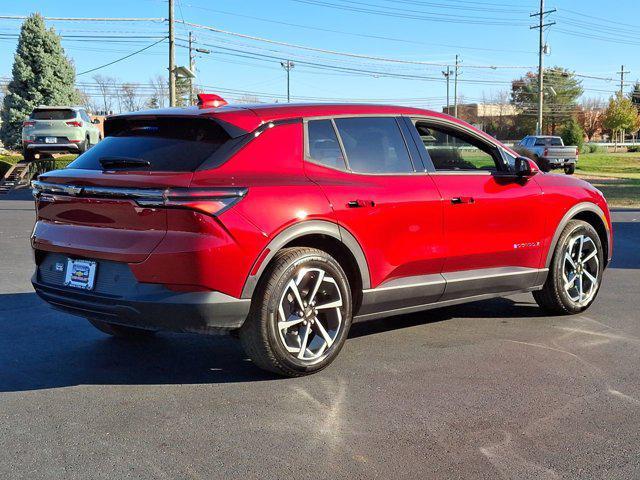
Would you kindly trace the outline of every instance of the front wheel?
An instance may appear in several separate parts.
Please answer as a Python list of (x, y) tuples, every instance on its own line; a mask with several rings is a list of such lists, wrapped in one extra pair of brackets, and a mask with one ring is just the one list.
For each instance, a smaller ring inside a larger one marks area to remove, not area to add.
[(534, 297), (539, 306), (551, 313), (560, 314), (572, 314), (579, 313), (587, 309), (594, 301), (600, 288), (604, 265), (603, 248), (598, 234), (590, 224), (580, 220), (571, 220), (564, 229), (556, 245), (546, 282), (541, 290), (533, 292)]
[(314, 248), (294, 247), (278, 252), (261, 279), (254, 295), (250, 314), (239, 332), (240, 340), (247, 354), (257, 366), (284, 376), (292, 377), (306, 375), (323, 369), (335, 359), (346, 340), (352, 319), (352, 302), (348, 279), (339, 263), (326, 252)]

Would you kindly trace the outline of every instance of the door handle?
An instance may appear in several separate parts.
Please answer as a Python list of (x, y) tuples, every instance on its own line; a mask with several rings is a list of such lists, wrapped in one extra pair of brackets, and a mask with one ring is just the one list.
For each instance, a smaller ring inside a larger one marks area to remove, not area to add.
[(472, 205), (475, 201), (473, 197), (464, 197), (460, 196), (462, 197), (455, 197), (451, 198), (451, 203), (455, 205), (456, 204), (463, 204), (467, 203)]
[(353, 200), (347, 202), (347, 207), (352, 208), (374, 207), (375, 206), (375, 202), (371, 200)]

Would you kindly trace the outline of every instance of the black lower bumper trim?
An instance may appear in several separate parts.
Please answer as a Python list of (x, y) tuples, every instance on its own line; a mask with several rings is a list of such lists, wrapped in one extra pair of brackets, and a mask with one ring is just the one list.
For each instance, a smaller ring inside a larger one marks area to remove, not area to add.
[(35, 291), (44, 300), (56, 308), (72, 314), (118, 324), (147, 329), (215, 334), (236, 329), (243, 325), (249, 311), (250, 299), (238, 299), (219, 292), (199, 292), (177, 293), (169, 291), (138, 297), (116, 298), (79, 291), (72, 291), (68, 287), (60, 288), (42, 284), (32, 280)]

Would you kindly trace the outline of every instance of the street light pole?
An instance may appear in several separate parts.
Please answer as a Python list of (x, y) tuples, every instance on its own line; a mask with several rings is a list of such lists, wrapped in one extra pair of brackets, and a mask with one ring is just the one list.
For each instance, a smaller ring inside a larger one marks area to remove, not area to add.
[(286, 70), (287, 74), (287, 103), (290, 103), (290, 73), (291, 69), (293, 69), (295, 65), (293, 61), (288, 60), (285, 62), (281, 62), (281, 66)]
[(171, 107), (175, 106), (176, 100), (175, 64), (175, 46), (174, 23), (174, 0), (168, 0), (169, 8), (169, 103)]
[(442, 73), (446, 79), (446, 111), (447, 115), (450, 115), (450, 100), (449, 102), (450, 96), (449, 94), (450, 90), (450, 74), (451, 74), (449, 65), (447, 68), (446, 72), (442, 70)]

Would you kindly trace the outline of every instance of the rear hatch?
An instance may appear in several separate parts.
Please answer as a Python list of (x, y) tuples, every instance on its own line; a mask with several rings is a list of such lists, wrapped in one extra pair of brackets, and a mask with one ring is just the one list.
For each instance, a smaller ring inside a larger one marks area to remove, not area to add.
[(77, 111), (67, 108), (36, 108), (25, 123), (25, 134), (30, 136), (29, 140), (38, 143), (67, 143), (71, 140), (77, 139), (79, 137), (77, 128), (82, 125), (82, 120), (78, 118)]
[(245, 132), (210, 118), (179, 116), (136, 115), (110, 118), (105, 123), (105, 139), (72, 162), (68, 168), (41, 175), (34, 184), (38, 217), (32, 238), (34, 249), (66, 253), (72, 256), (119, 261), (131, 263), (143, 261), (161, 241), (167, 231), (167, 212), (163, 205), (167, 192), (180, 190), (189, 186), (195, 170), (202, 166), (213, 166), (224, 161), (226, 152)]

